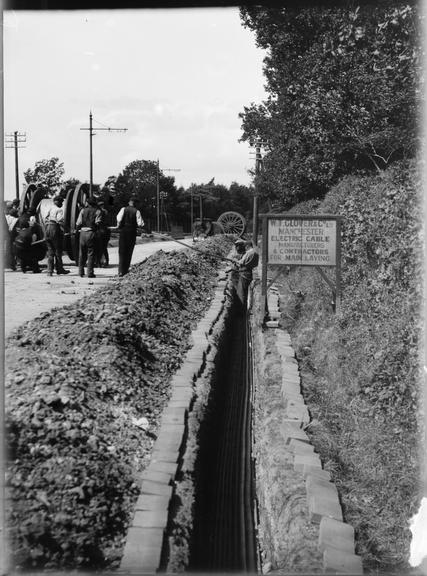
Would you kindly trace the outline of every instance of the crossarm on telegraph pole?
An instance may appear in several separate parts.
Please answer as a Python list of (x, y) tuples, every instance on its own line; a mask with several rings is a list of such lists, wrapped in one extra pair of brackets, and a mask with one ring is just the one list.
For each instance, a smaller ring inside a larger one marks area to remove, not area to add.
[[(20, 146), (18, 145), (26, 142), (26, 133), (19, 133), (17, 130), (12, 133), (6, 134), (6, 144), (6, 148), (15, 148), (15, 170), (16, 192), (16, 197), (18, 200), (20, 195), (19, 192), (19, 179), (18, 156), (18, 148), (25, 148), (25, 146)], [(7, 144), (12, 144), (8, 146)]]
[[(93, 185), (93, 160), (92, 141), (93, 135), (97, 134), (95, 133), (93, 127), (93, 118), (92, 113), (90, 110), (89, 119), (89, 128), (80, 128), (80, 130), (89, 130), (90, 146), (90, 177), (89, 194), (92, 199), (93, 192), (92, 194)], [(120, 132), (124, 132), (128, 130), (127, 128), (120, 128), (100, 127), (96, 127), (95, 130), (98, 131), (103, 130), (111, 132), (114, 131)]]

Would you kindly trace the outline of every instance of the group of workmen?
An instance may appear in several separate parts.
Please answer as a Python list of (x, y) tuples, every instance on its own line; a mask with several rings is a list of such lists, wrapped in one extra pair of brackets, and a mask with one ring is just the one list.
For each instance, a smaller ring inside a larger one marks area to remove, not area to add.
[[(67, 274), (71, 271), (64, 269), (62, 256), (64, 240), (64, 224), (63, 195), (57, 194), (44, 216), (44, 228), (37, 222), (36, 211), (31, 208), (19, 215), (19, 201), (5, 202), (5, 267), (14, 270), (19, 266), (22, 272), (31, 270), (35, 273), (41, 273), (39, 262), (47, 252), (47, 275), (52, 276), (55, 270), (57, 275)], [(84, 206), (78, 214), (75, 233), (79, 234), (78, 274), (83, 278), (87, 269), (87, 278), (95, 278), (94, 268), (108, 266), (109, 262), (108, 245), (111, 235), (108, 212), (102, 198), (88, 197)], [(126, 207), (121, 208), (116, 217), (119, 234), (119, 256), (118, 277), (128, 274), (138, 231), (145, 225), (140, 212), (135, 205), (137, 197), (131, 196)], [(253, 270), (258, 264), (259, 256), (251, 241), (238, 238), (235, 243), (235, 252), (232, 259), (234, 266), (228, 271), (233, 272), (232, 277), (238, 301), (245, 307)]]
[(18, 264), (24, 273), (30, 269), (35, 273), (40, 273), (39, 260), (45, 250), (41, 243), (37, 242), (40, 231), (35, 216), (35, 211), (30, 209), (19, 215), (19, 200), (5, 201), (4, 224), (4, 267), (16, 271)]
[[(19, 200), (5, 202), (5, 219), (4, 226), (5, 268), (15, 271), (19, 267), (24, 273), (31, 269), (33, 273), (41, 273), (39, 262), (47, 254), (47, 275), (52, 276), (55, 270), (57, 275), (67, 274), (71, 271), (64, 269), (62, 256), (64, 244), (64, 235), (72, 233), (64, 230), (63, 196), (59, 194), (54, 196), (52, 204), (43, 216), (44, 228), (37, 222), (35, 208), (30, 208), (19, 215)], [(109, 263), (108, 245), (111, 235), (108, 212), (102, 198), (88, 197), (83, 208), (79, 213), (74, 233), (78, 233), (78, 272), (81, 278), (85, 276), (85, 267), (87, 271), (87, 277), (95, 278), (94, 267), (108, 267)], [(117, 228), (119, 232), (119, 257), (118, 276), (121, 277), (128, 273), (136, 240), (138, 228), (142, 228), (144, 224), (140, 211), (135, 207), (136, 196), (131, 196), (127, 206), (121, 209), (117, 215)]]

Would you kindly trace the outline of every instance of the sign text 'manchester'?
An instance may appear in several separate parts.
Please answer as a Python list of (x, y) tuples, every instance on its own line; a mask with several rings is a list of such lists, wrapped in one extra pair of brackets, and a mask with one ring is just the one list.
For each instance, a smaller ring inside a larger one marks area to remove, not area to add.
[(311, 265), (336, 266), (336, 220), (318, 219), (302, 219), (282, 218), (278, 219), (270, 218), (268, 222), (268, 263), (272, 264), (295, 265)]

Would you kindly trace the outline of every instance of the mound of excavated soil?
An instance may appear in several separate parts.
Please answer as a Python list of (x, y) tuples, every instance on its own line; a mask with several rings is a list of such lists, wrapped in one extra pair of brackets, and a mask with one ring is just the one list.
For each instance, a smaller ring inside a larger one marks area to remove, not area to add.
[(170, 378), (179, 366), (189, 345), (190, 332), (209, 304), (221, 259), (230, 250), (230, 241), (216, 237), (198, 246), (202, 254), (193, 251), (165, 253), (160, 252), (133, 268), (130, 274), (117, 283), (62, 309), (46, 313), (16, 330), (6, 342), (6, 427), (8, 454), (7, 481), (9, 548), (12, 568), (113, 568), (118, 566), (133, 505), (138, 495), (138, 476), (147, 463), (158, 427), (159, 417), (168, 398)]

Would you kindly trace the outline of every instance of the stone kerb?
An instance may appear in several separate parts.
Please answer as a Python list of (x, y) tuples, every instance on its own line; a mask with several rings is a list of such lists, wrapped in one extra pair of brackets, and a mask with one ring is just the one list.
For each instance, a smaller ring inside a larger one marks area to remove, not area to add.
[(272, 329), (281, 366), (281, 389), (285, 407), (283, 420), (285, 443), (293, 454), (294, 469), (299, 472), (305, 480), (306, 498), (311, 523), (319, 527), (318, 549), (323, 552), (323, 572), (346, 574), (363, 574), (363, 570), (361, 557), (355, 554), (354, 529), (343, 521), (343, 515), (336, 486), (331, 482), (330, 473), (322, 468), (320, 457), (315, 452), (304, 429), (310, 423), (310, 416), (301, 391), (300, 375), (289, 335), (286, 331), (280, 328), (280, 314), (278, 291), (276, 287), (272, 285), (267, 296), (268, 312), (270, 320), (266, 322), (266, 327)]
[(141, 492), (135, 506), (134, 516), (128, 532), (119, 571), (136, 572), (143, 574), (154, 573), (160, 569), (166, 531), (169, 519), (169, 514), (176, 478), (185, 448), (185, 441), (188, 431), (188, 417), (195, 394), (197, 382), (205, 372), (209, 372), (208, 364), (212, 364), (216, 350), (216, 342), (221, 328), (219, 320), (225, 309), (226, 295), (226, 286), (220, 277), (209, 309), (192, 332), (190, 341), (194, 344), (187, 353), (182, 365), (172, 378), (169, 402), (162, 413), (159, 432), (153, 447), (150, 462), (141, 475)]

